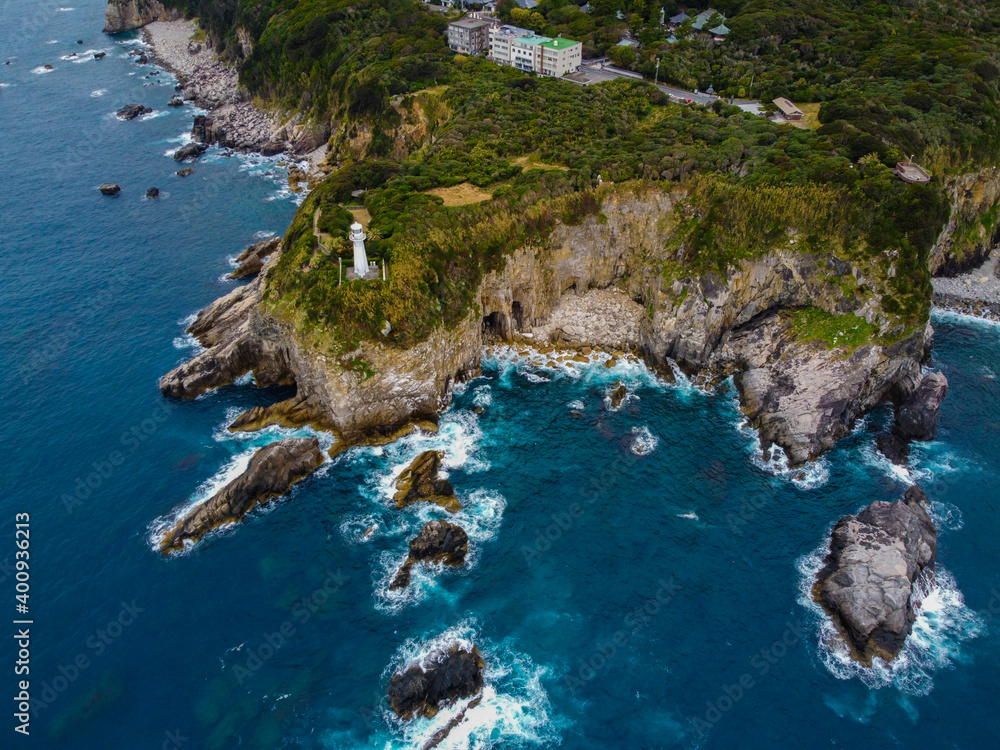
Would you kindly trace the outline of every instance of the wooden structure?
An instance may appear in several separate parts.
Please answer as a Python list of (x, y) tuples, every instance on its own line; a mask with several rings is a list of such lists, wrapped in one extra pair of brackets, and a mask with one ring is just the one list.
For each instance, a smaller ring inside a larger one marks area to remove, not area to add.
[(804, 113), (792, 102), (788, 99), (783, 97), (779, 97), (773, 100), (773, 104), (778, 108), (785, 120), (792, 121), (798, 121), (802, 120)]

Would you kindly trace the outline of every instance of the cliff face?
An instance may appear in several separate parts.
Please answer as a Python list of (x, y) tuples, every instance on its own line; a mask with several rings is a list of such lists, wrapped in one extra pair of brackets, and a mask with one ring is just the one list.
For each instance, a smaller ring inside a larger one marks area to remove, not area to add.
[(1000, 202), (1000, 169), (990, 168), (985, 170), (956, 177), (950, 183), (948, 189), (952, 199), (952, 208), (949, 220), (931, 251), (929, 260), (930, 270), (934, 276), (954, 276), (968, 271), (982, 264), (993, 247), (1000, 242), (1000, 227), (997, 220), (998, 206)]
[(178, 11), (166, 9), (162, 3), (157, 0), (109, 0), (105, 15), (105, 33), (119, 33), (136, 29), (158, 20), (171, 20), (179, 17)]
[(870, 342), (853, 350), (799, 339), (787, 311), (809, 306), (834, 314), (857, 313), (880, 325), (877, 303), (859, 293), (845, 294), (842, 278), (849, 277), (865, 288), (863, 271), (835, 258), (809, 255), (785, 246), (730, 267), (725, 279), (713, 273), (691, 278), (664, 279), (658, 264), (674, 251), (666, 249), (675, 232), (675, 205), (686, 196), (681, 190), (611, 195), (599, 213), (574, 226), (559, 225), (543, 247), (524, 247), (511, 254), (503, 270), (486, 275), (480, 289), (478, 309), (454, 329), (441, 330), (419, 345), (404, 351), (372, 340), (355, 350), (338, 356), (313, 350), (289, 325), (260, 308), (261, 293), (279, 253), (272, 255), (258, 279), (224, 297), (202, 312), (190, 330), (209, 349), (162, 378), (160, 388), (170, 396), (192, 397), (253, 370), (259, 384), (296, 383), (296, 397), (248, 416), (245, 421), (251, 429), (270, 423), (312, 423), (338, 432), (351, 443), (374, 431), (386, 433), (410, 421), (432, 417), (449, 404), (455, 382), (477, 373), (485, 334), (578, 346), (640, 347), (654, 364), (666, 364), (668, 357), (705, 379), (735, 374), (746, 414), (761, 431), (763, 445), (778, 444), (795, 465), (817, 456), (848, 432), (855, 418), (890, 394), (901, 396), (914, 390), (930, 330), (918, 330), (889, 347)]

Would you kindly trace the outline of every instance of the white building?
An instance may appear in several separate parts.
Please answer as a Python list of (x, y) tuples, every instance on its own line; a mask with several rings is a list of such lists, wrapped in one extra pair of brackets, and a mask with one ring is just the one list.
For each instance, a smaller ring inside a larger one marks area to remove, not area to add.
[(550, 38), (537, 35), (532, 31), (512, 26), (506, 25), (490, 29), (489, 34), (489, 58), (498, 63), (514, 67), (527, 72), (532, 71), (542, 75), (560, 77), (568, 73), (576, 71), (582, 62), (582, 43), (562, 38)]

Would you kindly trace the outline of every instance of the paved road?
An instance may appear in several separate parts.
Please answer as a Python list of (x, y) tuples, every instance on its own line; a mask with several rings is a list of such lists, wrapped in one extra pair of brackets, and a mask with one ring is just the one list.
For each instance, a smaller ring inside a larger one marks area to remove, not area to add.
[[(676, 101), (687, 102), (709, 105), (718, 100), (718, 96), (701, 93), (691, 92), (664, 85), (658, 85), (659, 89)], [(615, 71), (599, 67), (590, 67), (585, 65), (581, 67), (580, 72), (587, 80), (576, 80), (576, 82), (586, 85), (619, 78), (634, 78)], [(735, 100), (733, 104), (743, 110), (753, 114), (759, 114), (761, 110), (761, 102), (754, 100)]]

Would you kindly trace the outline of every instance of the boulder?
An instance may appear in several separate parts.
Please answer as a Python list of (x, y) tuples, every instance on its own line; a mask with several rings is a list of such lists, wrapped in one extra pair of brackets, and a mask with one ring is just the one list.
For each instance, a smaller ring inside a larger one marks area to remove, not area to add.
[(948, 391), (948, 381), (943, 373), (935, 372), (923, 377), (916, 389), (905, 402), (896, 409), (894, 433), (903, 440), (913, 440), (926, 441), (934, 439), (936, 432), (936, 424), (940, 406)]
[(285, 494), (293, 484), (314, 472), (324, 461), (317, 438), (291, 438), (267, 445), (256, 452), (245, 471), (179, 521), (162, 539), (160, 549), (163, 554), (183, 549), (185, 539), (195, 542), (212, 529), (227, 523), (239, 522), (255, 505), (267, 503), (271, 498)]
[(176, 95), (171, 97), (170, 101), (168, 102), (168, 106), (173, 107), (179, 107), (184, 105), (184, 101), (182, 97)]
[(160, 193), (159, 188), (153, 187), (147, 190), (145, 194), (147, 199), (158, 198)]
[(394, 499), (398, 508), (403, 508), (415, 502), (424, 501), (435, 503), (452, 512), (458, 512), (462, 507), (456, 497), (451, 482), (438, 476), (443, 453), (438, 451), (424, 451), (402, 473), (397, 479)]
[(876, 501), (856, 515), (845, 516), (834, 527), (829, 552), (812, 588), (813, 598), (822, 606), (846, 641), (852, 658), (869, 667), (876, 656), (888, 662), (895, 658), (902, 649), (915, 621), (914, 581), (926, 570), (932, 575), (936, 554), (936, 529), (928, 512), (926, 495), (917, 486), (910, 486), (902, 500), (892, 502)]
[(102, 59), (106, 56), (106, 52), (101, 51), (101, 52), (94, 53), (93, 57), (95, 58), (93, 59)]
[(176, 150), (173, 156), (175, 161), (182, 161), (189, 158), (196, 159), (208, 149), (207, 145), (199, 143), (189, 143)]
[(115, 183), (105, 183), (101, 185), (99, 189), (102, 194), (110, 196), (114, 196), (119, 194), (121, 190), (120, 186)]
[(140, 104), (128, 104), (117, 111), (117, 115), (120, 119), (131, 120), (141, 115), (151, 113), (153, 110)]
[(894, 464), (902, 466), (907, 465), (910, 451), (909, 445), (907, 441), (892, 433), (881, 433), (876, 439), (876, 446), (881, 453)]
[(427, 523), (416, 537), (409, 542), (409, 554), (390, 585), (391, 590), (405, 588), (410, 584), (411, 568), (417, 563), (428, 564), (437, 563), (459, 568), (464, 563), (468, 550), (468, 535), (462, 527), (442, 520), (435, 520)]
[(181, 177), (185, 177), (189, 175), (194, 173), (194, 169), (189, 167), (180, 170), (175, 173)]
[(483, 691), (485, 664), (477, 648), (473, 646), (471, 651), (457, 644), (449, 649), (432, 655), (418, 664), (412, 664), (403, 671), (395, 673), (391, 679), (388, 690), (390, 705), (398, 717), (409, 721), (415, 717), (433, 718), (441, 708), (445, 707), (460, 699), (472, 697)]

